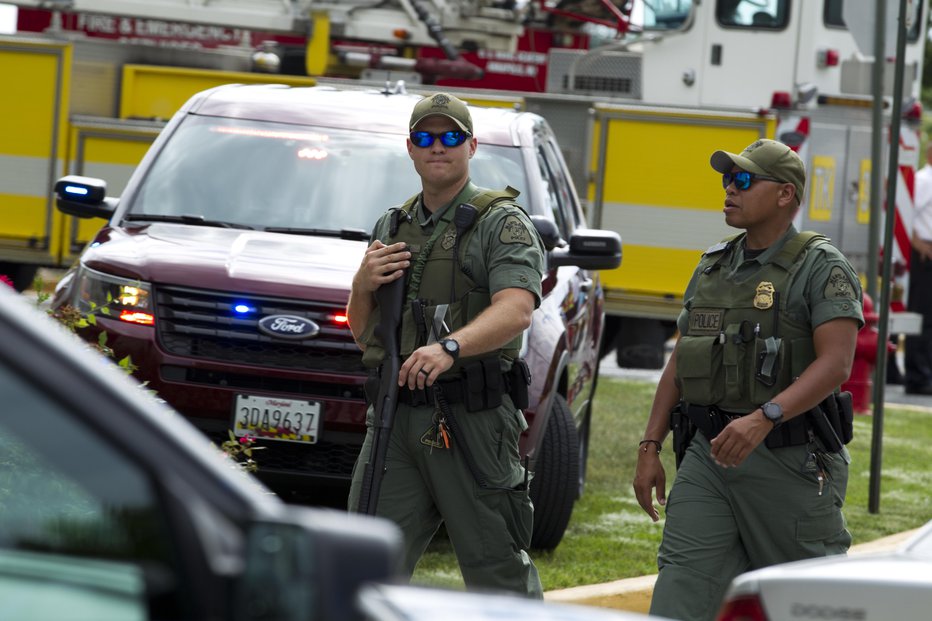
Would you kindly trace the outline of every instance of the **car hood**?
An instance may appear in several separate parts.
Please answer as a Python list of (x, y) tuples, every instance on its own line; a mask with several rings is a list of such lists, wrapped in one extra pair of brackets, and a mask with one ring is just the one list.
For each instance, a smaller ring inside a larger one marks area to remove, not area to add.
[[(756, 595), (760, 597), (770, 619), (859, 619), (866, 621), (905, 618), (914, 618), (916, 611), (929, 609), (932, 605), (932, 560), (899, 551), (881, 554), (867, 554), (851, 557), (833, 556), (778, 565), (746, 573), (735, 579), (730, 588), (727, 599)], [(901, 611), (912, 611), (901, 615)]]
[(290, 297), (310, 297), (322, 301), (345, 302), (355, 273), (367, 246), (365, 242), (323, 237), (159, 223), (140, 227), (103, 229), (81, 259), (86, 267), (121, 276), (152, 282), (154, 273), (158, 275), (158, 284), (165, 284)]

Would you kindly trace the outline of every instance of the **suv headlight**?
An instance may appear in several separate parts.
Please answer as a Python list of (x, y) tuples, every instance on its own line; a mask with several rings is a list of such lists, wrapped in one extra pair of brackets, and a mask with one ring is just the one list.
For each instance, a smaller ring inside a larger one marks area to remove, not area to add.
[(118, 277), (82, 267), (79, 271), (75, 285), (73, 304), (82, 315), (92, 314), (142, 325), (154, 325), (154, 310), (151, 298), (151, 285), (145, 282)]

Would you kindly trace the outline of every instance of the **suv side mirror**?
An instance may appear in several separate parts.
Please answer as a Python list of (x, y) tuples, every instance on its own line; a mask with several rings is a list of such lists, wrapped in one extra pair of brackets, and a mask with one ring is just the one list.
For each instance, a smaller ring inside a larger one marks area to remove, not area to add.
[(556, 249), (548, 253), (548, 267), (555, 267), (572, 265), (587, 269), (613, 269), (618, 267), (622, 260), (622, 244), (620, 236), (614, 231), (595, 229), (577, 229), (570, 237), (568, 248)]
[(100, 179), (74, 175), (70, 175), (61, 178), (54, 184), (54, 192), (56, 196), (56, 206), (62, 213), (82, 218), (89, 218), (96, 217), (108, 219), (112, 216), (119, 202), (118, 199), (106, 197), (106, 182)]
[(399, 577), (401, 564), (401, 536), (397, 527), (386, 520), (334, 511), (288, 506), (289, 512), (281, 522), (257, 522), (249, 528), (246, 545), (244, 570), (233, 586), (234, 616), (237, 621), (274, 619), (285, 621), (360, 621), (364, 618), (357, 604), (357, 593), (363, 585), (374, 582), (391, 582)]

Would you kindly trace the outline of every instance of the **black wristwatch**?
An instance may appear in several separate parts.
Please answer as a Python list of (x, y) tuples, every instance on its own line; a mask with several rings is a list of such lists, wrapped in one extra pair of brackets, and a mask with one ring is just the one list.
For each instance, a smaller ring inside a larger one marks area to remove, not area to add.
[(773, 402), (768, 402), (763, 404), (760, 408), (767, 419), (773, 423), (774, 429), (783, 423), (783, 410), (780, 404)]
[(460, 351), (459, 343), (455, 339), (449, 338), (444, 338), (439, 341), (443, 351), (453, 358), (454, 362), (458, 359)]

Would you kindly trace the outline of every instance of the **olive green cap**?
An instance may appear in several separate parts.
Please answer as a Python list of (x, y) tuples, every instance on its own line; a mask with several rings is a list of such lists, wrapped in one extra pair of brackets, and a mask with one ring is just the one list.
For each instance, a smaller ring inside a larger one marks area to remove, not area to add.
[(710, 160), (712, 168), (721, 173), (731, 172), (734, 167), (756, 174), (774, 178), (785, 183), (791, 183), (795, 186), (797, 203), (801, 203), (806, 180), (805, 166), (801, 158), (788, 146), (780, 142), (768, 139), (760, 139), (749, 145), (739, 155), (720, 150), (713, 153)]
[(472, 135), (473, 131), (472, 119), (466, 104), (461, 100), (450, 94), (441, 92), (432, 95), (419, 101), (413, 109), (409, 124), (409, 130), (413, 130), (420, 121), (429, 116), (436, 115), (446, 116), (455, 122), (460, 129)]

